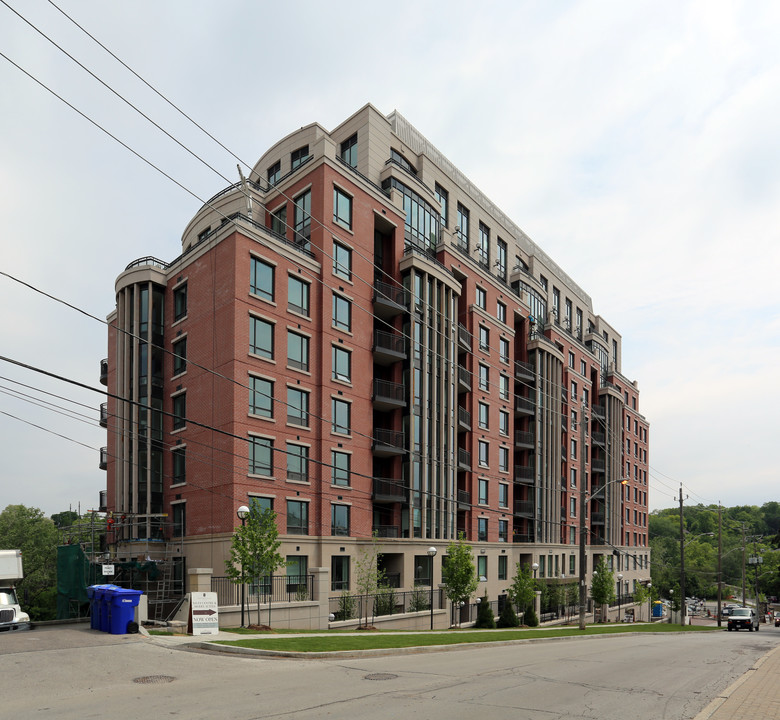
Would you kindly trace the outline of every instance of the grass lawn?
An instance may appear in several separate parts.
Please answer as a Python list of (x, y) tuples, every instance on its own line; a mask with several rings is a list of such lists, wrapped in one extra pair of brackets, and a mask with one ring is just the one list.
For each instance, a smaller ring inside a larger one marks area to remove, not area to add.
[(309, 637), (268, 637), (230, 641), (218, 641), (218, 644), (258, 649), (294, 652), (327, 652), (353, 650), (386, 649), (413, 647), (449, 645), (468, 643), (501, 642), (526, 639), (609, 634), (633, 632), (661, 633), (668, 632), (697, 632), (718, 630), (717, 626), (681, 626), (664, 623), (660, 624), (592, 625), (581, 631), (575, 627), (564, 627), (543, 629), (489, 630), (459, 630), (436, 632), (424, 632), (400, 635), (367, 633), (363, 635), (313, 635)]

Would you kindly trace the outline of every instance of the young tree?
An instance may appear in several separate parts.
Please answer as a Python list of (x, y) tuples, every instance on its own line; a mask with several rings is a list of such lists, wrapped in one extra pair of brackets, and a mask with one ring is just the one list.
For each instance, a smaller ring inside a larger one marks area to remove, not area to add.
[[(261, 509), (257, 504), (252, 504), (246, 522), (234, 532), (231, 545), (230, 558), (226, 563), (226, 574), (234, 584), (246, 584), (249, 580), (258, 584), (267, 576), (271, 582), (271, 593), (269, 597), (269, 627), (271, 622), (272, 576), (275, 571), (287, 563), (278, 551), (282, 543), (278, 539), (278, 530), (275, 512), (269, 508)], [(258, 626), (260, 623), (260, 592), (257, 592)]]
[(595, 604), (603, 606), (607, 605), (615, 599), (615, 587), (614, 574), (607, 566), (602, 556), (598, 564), (595, 568), (592, 583), (592, 596)]
[(480, 600), (477, 611), (477, 617), (474, 628), (495, 628), (496, 626), (494, 614), (488, 598), (486, 590), (485, 592)]
[[(650, 592), (644, 584), (640, 584), (638, 583), (633, 593), (633, 602), (639, 606), (639, 618), (641, 619), (642, 608), (646, 605), (649, 607)], [(648, 622), (650, 621), (650, 617), (648, 615)]]
[(530, 565), (526, 564), (524, 565), (518, 561), (516, 568), (515, 576), (511, 584), (507, 590), (507, 594), (511, 602), (519, 613), (523, 613), (525, 623), (527, 610), (533, 607), (533, 603), (535, 598), (535, 586)]
[(468, 601), (477, 589), (478, 581), (472, 555), (471, 547), (465, 543), (465, 535), (461, 533), (457, 542), (451, 543), (448, 547), (447, 554), (445, 586), (445, 595), (455, 607), (462, 601)]
[(385, 579), (385, 571), (378, 566), (382, 556), (376, 532), (372, 534), (371, 544), (362, 548), (355, 561), (356, 586), (362, 597), (364, 611), (361, 615), (364, 619), (362, 627), (368, 627), (369, 610), (373, 609), (374, 603), (369, 601), (369, 595), (374, 595)]

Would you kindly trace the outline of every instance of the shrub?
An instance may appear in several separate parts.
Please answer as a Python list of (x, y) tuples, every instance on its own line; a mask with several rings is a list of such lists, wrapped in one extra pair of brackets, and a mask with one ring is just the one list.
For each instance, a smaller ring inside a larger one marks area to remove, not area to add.
[(477, 617), (474, 627), (477, 628), (495, 628), (496, 625), (492, 608), (488, 599), (487, 593), (485, 593), (481, 599), (481, 601), (478, 606)]
[(389, 615), (395, 613), (396, 599), (396, 594), (394, 589), (389, 587), (379, 587), (375, 599), (374, 613), (376, 616)]
[(524, 620), (525, 624), (529, 627), (536, 627), (539, 625), (539, 621), (534, 609), (530, 609), (525, 613)]
[(339, 608), (335, 615), (335, 620), (347, 620), (356, 617), (356, 609), (357, 605), (356, 598), (352, 596), (349, 592), (343, 592), (339, 598)]
[(497, 622), (497, 627), (502, 628), (518, 627), (520, 623), (511, 601), (506, 600), (502, 609)]
[(421, 587), (415, 587), (410, 597), (409, 608), (409, 612), (418, 612), (430, 609), (429, 594), (430, 592)]

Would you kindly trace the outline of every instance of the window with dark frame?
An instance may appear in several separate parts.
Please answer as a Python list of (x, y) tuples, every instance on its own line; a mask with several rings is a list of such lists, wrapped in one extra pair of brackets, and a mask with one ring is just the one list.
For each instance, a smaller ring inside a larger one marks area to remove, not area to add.
[(291, 170), (294, 170), (304, 163), (304, 162), (309, 156), (309, 146), (305, 145), (295, 150), (291, 153)]
[(273, 476), (273, 440), (269, 438), (251, 436), (249, 439), (249, 475)]
[(250, 284), (250, 292), (254, 295), (271, 302), (274, 300), (274, 266), (256, 257), (251, 257)]
[(173, 342), (172, 346), (173, 364), (173, 375), (175, 376), (185, 372), (187, 367), (187, 339), (186, 336)]
[(274, 385), (273, 381), (253, 376), (249, 376), (249, 410), (250, 414), (262, 417), (269, 418), (273, 418), (273, 391)]
[(340, 144), (340, 157), (346, 164), (354, 168), (358, 167), (357, 166), (358, 137), (356, 133)]
[(173, 292), (174, 308), (174, 321), (177, 321), (187, 316), (187, 284), (185, 283), (175, 288)]

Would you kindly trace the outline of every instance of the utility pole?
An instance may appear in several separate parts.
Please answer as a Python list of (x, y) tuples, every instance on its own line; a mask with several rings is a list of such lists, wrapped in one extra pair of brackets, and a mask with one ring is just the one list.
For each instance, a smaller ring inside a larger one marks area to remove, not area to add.
[(717, 623), (718, 627), (722, 627), (722, 619), (721, 617), (722, 611), (722, 540), (721, 526), (722, 520), (721, 505), (719, 501), (718, 514), (718, 569), (717, 578), (718, 582), (717, 609)]
[(745, 525), (743, 521), (742, 526), (742, 606), (745, 607), (746, 605), (746, 595), (745, 578), (746, 556), (746, 548)]
[(588, 420), (583, 407), (580, 422), (580, 496), (579, 519), (579, 630), (586, 630), (585, 618), (587, 594), (586, 581), (586, 547), (585, 543), (586, 533), (585, 515), (586, 503), (586, 496), (584, 466), (584, 430), (585, 424)]
[(680, 624), (685, 625), (686, 608), (685, 591), (684, 547), (684, 528), (683, 505), (682, 482), (679, 489), (680, 526)]

